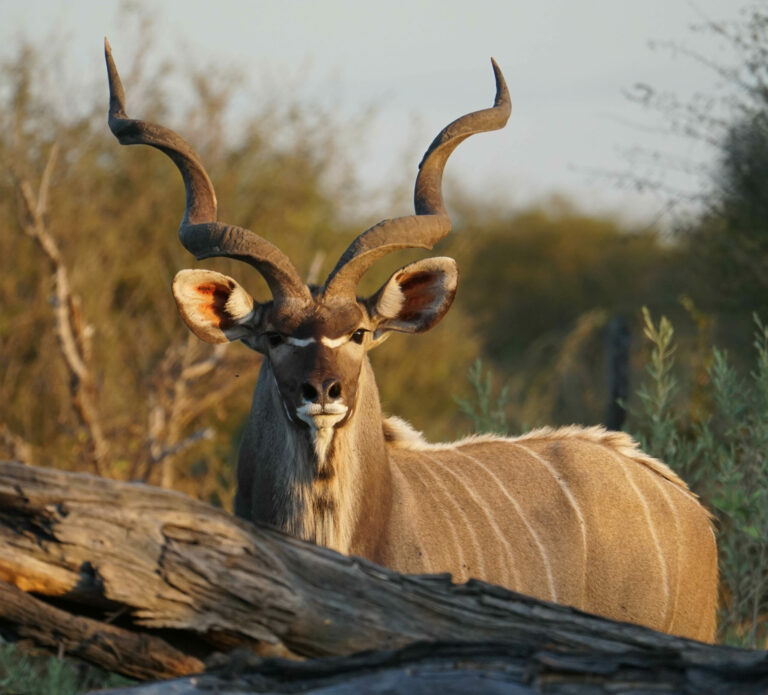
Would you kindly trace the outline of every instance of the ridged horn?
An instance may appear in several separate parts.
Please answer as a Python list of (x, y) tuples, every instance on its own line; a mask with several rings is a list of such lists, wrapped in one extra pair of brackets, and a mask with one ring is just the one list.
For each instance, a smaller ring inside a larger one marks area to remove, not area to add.
[(110, 94), (108, 122), (111, 131), (122, 145), (145, 144), (159, 149), (172, 159), (181, 173), (186, 190), (186, 206), (179, 230), (180, 242), (199, 260), (217, 256), (234, 258), (249, 264), (258, 270), (265, 279), (276, 302), (292, 299), (310, 300), (309, 291), (288, 257), (275, 246), (248, 229), (217, 222), (217, 202), (213, 186), (197, 154), (187, 142), (172, 130), (156, 124), (127, 117), (125, 93), (111, 53), (109, 42), (105, 38), (105, 52)]
[(415, 215), (383, 220), (358, 236), (343, 254), (325, 282), (324, 296), (329, 297), (338, 295), (354, 297), (359, 280), (375, 261), (391, 252), (405, 248), (418, 247), (430, 249), (450, 232), (451, 223), (443, 203), (442, 190), (442, 177), (445, 164), (449, 156), (460, 143), (475, 133), (491, 131), (503, 128), (511, 113), (511, 104), (507, 87), (502, 73), (495, 60), (491, 59), (496, 83), (496, 94), (493, 107), (470, 113), (457, 119), (444, 128), (432, 142), (421, 161), (415, 185), (414, 196)]

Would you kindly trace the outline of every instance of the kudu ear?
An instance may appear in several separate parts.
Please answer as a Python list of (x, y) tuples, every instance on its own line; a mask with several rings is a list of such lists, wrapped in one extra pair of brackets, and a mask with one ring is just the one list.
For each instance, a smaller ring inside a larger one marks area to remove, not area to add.
[(254, 329), (260, 318), (260, 306), (234, 279), (214, 271), (198, 269), (180, 271), (175, 277), (172, 286), (173, 293), (180, 314), (191, 330), (201, 339), (210, 343), (221, 343), (247, 338), (253, 335)]
[(374, 319), (378, 322), (374, 334), (375, 341), (390, 331), (409, 333), (422, 332), (428, 330), (438, 323), (450, 307), (455, 296), (458, 279), (458, 270), (455, 260), (445, 257), (434, 257), (415, 262), (406, 266), (395, 272), (383, 286), (368, 301), (369, 309)]

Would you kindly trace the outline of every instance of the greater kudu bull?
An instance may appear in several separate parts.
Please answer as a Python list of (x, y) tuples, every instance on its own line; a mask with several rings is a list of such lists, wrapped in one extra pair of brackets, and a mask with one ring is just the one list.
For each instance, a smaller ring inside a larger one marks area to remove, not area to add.
[(195, 152), (179, 135), (163, 127), (127, 117), (122, 86), (107, 47), (110, 94), (109, 126), (122, 144), (148, 144), (165, 152), (179, 167), (186, 189), (186, 208), (179, 232), (182, 244), (199, 259), (222, 255), (253, 265), (267, 281), (273, 300), (257, 303), (234, 279), (208, 270), (181, 270), (173, 281), (173, 291), (182, 317), (198, 337), (212, 343), (239, 340), (264, 355), (250, 417), (240, 449), (235, 510), (239, 516), (278, 527), (294, 535), (410, 573), (450, 572), (458, 582), (475, 576), (531, 595), (705, 641), (713, 638), (717, 589), (716, 547), (710, 517), (684, 483), (662, 463), (642, 453), (627, 435), (596, 428), (541, 429), (515, 439), (484, 435), (449, 444), (428, 444), (402, 420), (382, 417), (376, 384), (366, 352), (392, 332), (425, 332), (443, 318), (454, 297), (458, 275), (454, 260), (442, 257), (420, 260), (396, 271), (378, 292), (367, 298), (356, 297), (357, 281), (376, 260), (392, 251), (409, 247), (430, 248), (450, 231), (440, 189), (444, 163), (458, 144), (474, 133), (503, 128), (511, 110), (505, 79), (495, 63), (496, 93), (494, 107), (465, 115), (442, 130), (423, 157), (415, 186), (415, 215), (382, 221), (355, 238), (322, 286), (307, 286), (283, 252), (249, 230), (217, 222), (215, 191)]

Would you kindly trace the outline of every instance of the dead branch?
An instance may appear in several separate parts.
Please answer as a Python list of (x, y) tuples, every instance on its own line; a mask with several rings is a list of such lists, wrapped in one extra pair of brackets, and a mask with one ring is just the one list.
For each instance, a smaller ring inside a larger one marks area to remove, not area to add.
[(8, 451), (13, 459), (29, 464), (34, 462), (34, 455), (32, 445), (19, 435), (14, 432), (4, 423), (0, 421), (0, 442)]
[[(51, 177), (58, 151), (55, 144), (51, 149), (36, 194), (29, 181), (13, 173), (20, 201), (19, 223), (24, 233), (35, 241), (52, 267), (55, 290), (54, 308), (56, 331), (61, 352), (70, 377), (70, 391), (73, 407), (87, 435), (86, 457), (91, 468), (100, 475), (107, 474), (110, 451), (96, 399), (96, 383), (92, 362), (91, 338), (92, 328), (82, 321), (80, 297), (72, 290), (68, 270), (55, 237), (50, 232), (47, 221)], [(213, 434), (208, 428), (199, 429), (190, 434), (185, 433), (190, 424), (211, 407), (227, 397), (239, 384), (229, 382), (207, 390), (204, 398), (198, 398), (193, 392), (194, 386), (221, 364), (224, 357), (224, 346), (217, 346), (201, 357), (197, 339), (190, 335), (182, 344), (176, 343), (168, 349), (149, 397), (150, 406), (145, 436), (145, 460), (135, 459), (130, 472), (131, 479), (147, 480), (156, 466), (162, 466), (161, 480), (164, 487), (173, 487), (175, 459), (181, 452)], [(0, 427), (0, 438), (15, 458), (29, 461), (31, 452), (22, 440), (4, 427)]]
[(166, 678), (174, 671), (177, 676), (202, 672), (203, 662), (174, 648), (161, 638), (146, 634), (138, 633), (85, 617), (75, 615), (47, 604), (0, 580), (0, 621), (12, 624), (19, 636), (32, 639), (41, 645), (100, 664), (108, 669), (133, 678), (144, 679)]
[(70, 391), (73, 405), (80, 421), (88, 436), (89, 445), (87, 449), (89, 462), (94, 471), (100, 474), (104, 474), (109, 448), (94, 400), (96, 389), (90, 362), (91, 354), (90, 340), (92, 328), (83, 323), (80, 310), (81, 300), (71, 289), (68, 271), (55, 238), (49, 232), (46, 221), (50, 182), (58, 151), (55, 143), (51, 148), (36, 195), (29, 182), (13, 174), (23, 209), (19, 216), (19, 222), (23, 231), (36, 242), (51, 264), (55, 286), (55, 314), (57, 334), (62, 355), (70, 375)]
[(317, 284), (320, 280), (320, 272), (326, 255), (324, 251), (318, 250), (314, 254), (307, 273), (306, 280), (306, 284), (310, 285)]
[[(160, 485), (165, 488), (172, 488), (175, 480), (175, 458), (182, 451), (202, 440), (214, 436), (209, 428), (197, 430), (188, 436), (183, 434), (189, 425), (201, 415), (228, 397), (242, 383), (224, 379), (208, 388), (202, 396), (195, 388), (203, 379), (225, 363), (226, 345), (216, 345), (213, 349), (199, 357), (201, 346), (199, 339), (190, 333), (183, 343), (175, 342), (167, 349), (149, 397), (150, 404), (147, 428), (147, 459), (141, 470), (135, 467), (130, 478), (147, 482), (156, 466), (161, 466)], [(260, 365), (258, 359), (247, 373)]]

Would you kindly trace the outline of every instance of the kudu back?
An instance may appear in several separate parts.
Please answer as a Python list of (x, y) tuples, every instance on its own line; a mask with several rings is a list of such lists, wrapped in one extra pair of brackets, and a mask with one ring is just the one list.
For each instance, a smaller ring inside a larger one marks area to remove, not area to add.
[(459, 274), (451, 258), (427, 258), (400, 268), (370, 298), (355, 295), (359, 279), (374, 262), (392, 251), (412, 247), (431, 248), (451, 230), (441, 193), (442, 168), (454, 148), (471, 134), (503, 128), (510, 114), (510, 100), (503, 76), (494, 61), (496, 95), (493, 107), (462, 116), (440, 132), (424, 155), (415, 184), (415, 215), (382, 221), (355, 238), (322, 286), (306, 286), (290, 261), (278, 248), (249, 230), (217, 222), (215, 191), (195, 151), (172, 130), (126, 116), (124, 93), (107, 44), (106, 53), (110, 86), (109, 127), (122, 144), (148, 144), (170, 155), (181, 172), (188, 197), (179, 233), (182, 244), (199, 259), (223, 255), (249, 263), (265, 278), (273, 299), (257, 303), (234, 279), (209, 270), (181, 270), (174, 279), (173, 290), (181, 316), (196, 335), (211, 343), (239, 340), (264, 356), (240, 452), (235, 512), (243, 518), (275, 526), (296, 536), (409, 573), (450, 572), (457, 582), (475, 577), (547, 600), (700, 640), (713, 639), (717, 590), (716, 546), (710, 517), (687, 487), (666, 465), (642, 453), (627, 435), (596, 428), (541, 429), (515, 439), (486, 435), (447, 444), (429, 444), (403, 421), (382, 416), (377, 388), (366, 352), (393, 332), (416, 333), (431, 329), (451, 307)]

